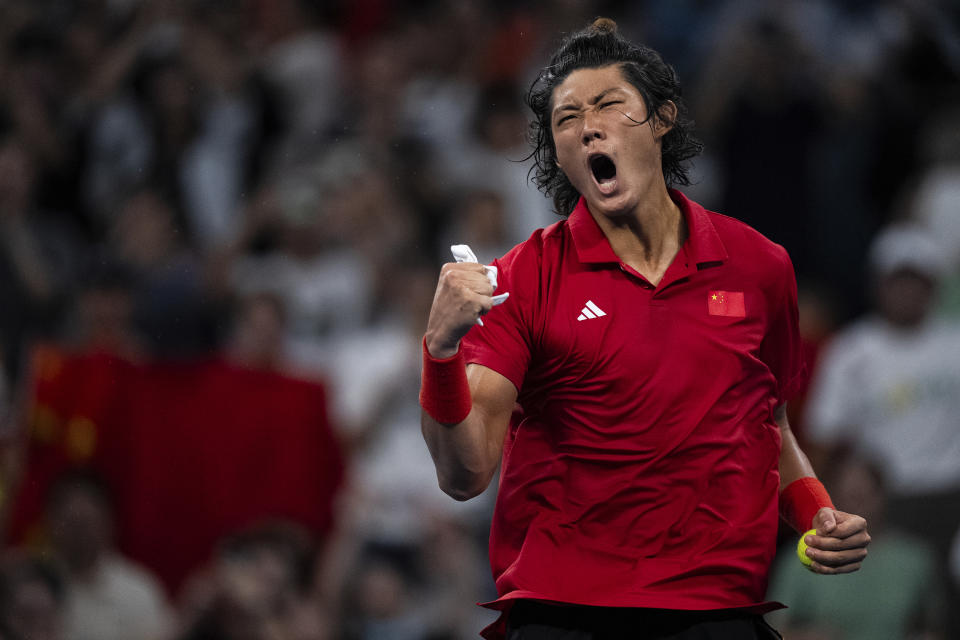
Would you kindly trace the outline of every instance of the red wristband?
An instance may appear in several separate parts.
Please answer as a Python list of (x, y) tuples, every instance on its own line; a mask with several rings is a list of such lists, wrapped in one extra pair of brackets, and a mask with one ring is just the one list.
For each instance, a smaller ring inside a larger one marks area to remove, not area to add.
[(421, 406), (426, 413), (442, 424), (457, 424), (466, 418), (473, 406), (465, 368), (465, 361), (460, 350), (452, 357), (445, 359), (436, 359), (429, 353), (424, 337), (423, 344), (423, 366), (419, 399)]
[(818, 511), (824, 507), (835, 508), (826, 490), (820, 481), (814, 477), (802, 477), (790, 483), (780, 494), (779, 510), (782, 517), (798, 532), (804, 532), (812, 528), (813, 519)]

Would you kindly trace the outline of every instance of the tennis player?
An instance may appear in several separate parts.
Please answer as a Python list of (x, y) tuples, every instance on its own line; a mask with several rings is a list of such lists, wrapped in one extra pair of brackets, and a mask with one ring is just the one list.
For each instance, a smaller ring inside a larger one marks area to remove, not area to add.
[(774, 554), (779, 512), (797, 531), (818, 530), (808, 540), (812, 571), (828, 575), (858, 570), (870, 540), (864, 518), (836, 510), (789, 429), (784, 406), (803, 376), (798, 334), (796, 281), (787, 252), (741, 222), (706, 210), (671, 186), (688, 184), (685, 162), (698, 152), (675, 73), (654, 50), (625, 41), (611, 20), (600, 19), (564, 41), (527, 96), (534, 115), (535, 179), (566, 219), (537, 232), (491, 266), (462, 262), (443, 266), (423, 342), (422, 429), (444, 491), (462, 501), (483, 492), (500, 466), (500, 487), (490, 534), (490, 560), (500, 598), (484, 605), (504, 612), (482, 635), (510, 639), (744, 639), (777, 637), (761, 615), (782, 605), (765, 601), (769, 567)]

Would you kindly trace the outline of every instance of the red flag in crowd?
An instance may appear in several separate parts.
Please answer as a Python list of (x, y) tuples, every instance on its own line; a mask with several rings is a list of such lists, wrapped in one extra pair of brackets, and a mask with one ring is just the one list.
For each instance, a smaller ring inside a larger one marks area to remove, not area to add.
[(29, 448), (9, 530), (14, 541), (42, 540), (40, 524), (46, 491), (58, 474), (77, 464), (90, 466), (103, 475), (114, 493), (120, 549), (155, 572), (174, 593), (186, 576), (209, 557), (217, 541), (227, 534), (263, 520), (276, 518), (297, 522), (321, 537), (331, 527), (334, 496), (343, 478), (343, 456), (327, 419), (326, 399), (323, 386), (268, 371), (249, 370), (218, 360), (133, 365), (104, 355), (73, 355), (48, 347), (36, 354), (38, 369), (32, 393)]

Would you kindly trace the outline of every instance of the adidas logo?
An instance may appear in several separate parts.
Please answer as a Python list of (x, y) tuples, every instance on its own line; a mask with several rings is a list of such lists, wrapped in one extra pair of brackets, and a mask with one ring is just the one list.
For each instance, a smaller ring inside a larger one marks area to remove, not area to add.
[(607, 315), (606, 313), (599, 308), (596, 304), (589, 300), (586, 303), (577, 319), (579, 322), (588, 319), (593, 319)]

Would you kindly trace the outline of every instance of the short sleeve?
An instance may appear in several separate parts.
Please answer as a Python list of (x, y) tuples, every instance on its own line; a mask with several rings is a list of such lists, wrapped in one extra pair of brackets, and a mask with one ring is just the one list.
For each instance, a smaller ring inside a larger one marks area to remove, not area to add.
[(467, 363), (479, 364), (499, 373), (511, 381), (519, 392), (522, 388), (531, 356), (531, 344), (533, 309), (539, 277), (537, 253), (527, 245), (533, 241), (529, 241), (516, 247), (504, 257), (492, 263), (498, 268), (496, 294), (510, 292), (510, 297), (483, 317), (483, 325), (475, 325), (462, 340), (461, 347)]
[(797, 286), (792, 263), (783, 247), (778, 247), (781, 259), (781, 267), (778, 271), (778, 277), (771, 287), (769, 320), (766, 333), (760, 347), (760, 358), (768, 367), (776, 380), (777, 398), (777, 406), (781, 405), (795, 396), (802, 387), (806, 377), (806, 369), (799, 330), (799, 320)]

